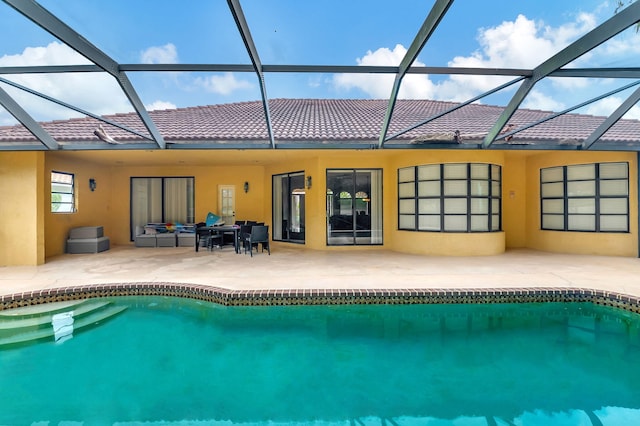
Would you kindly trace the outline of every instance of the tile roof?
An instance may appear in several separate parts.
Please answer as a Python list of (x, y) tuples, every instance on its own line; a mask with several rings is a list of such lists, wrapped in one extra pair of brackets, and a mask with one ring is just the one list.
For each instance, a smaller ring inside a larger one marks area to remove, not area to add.
[[(377, 144), (388, 100), (320, 99), (272, 99), (269, 103), (274, 138), (278, 146), (314, 147), (320, 144), (360, 144), (368, 146)], [(269, 144), (268, 130), (261, 100), (226, 104), (153, 111), (149, 115), (168, 144), (183, 144), (209, 146), (223, 146), (227, 144)], [(460, 136), (457, 141), (461, 144), (479, 144), (504, 109), (500, 107), (477, 104), (471, 104), (410, 130), (406, 130), (458, 105), (451, 102), (423, 100), (397, 100), (387, 136), (403, 133), (385, 143), (385, 146), (401, 146), (434, 143), (454, 143), (456, 131)], [(511, 141), (498, 140), (493, 144), (566, 145), (577, 145), (590, 135), (606, 118), (588, 115), (565, 114), (518, 132)], [(94, 133), (101, 121), (87, 117), (41, 123), (44, 129), (61, 145), (94, 145), (98, 148), (106, 145)], [(598, 141), (598, 146), (606, 148), (614, 145), (632, 150), (640, 147), (640, 120), (620, 120)], [(22, 125), (0, 127), (0, 145), (23, 144), (39, 144), (35, 137)], [(550, 117), (552, 112), (520, 109), (512, 117), (508, 124), (518, 128)], [(106, 119), (143, 134), (149, 133), (135, 112), (105, 116)], [(125, 130), (102, 122), (104, 130), (120, 144), (153, 143)]]

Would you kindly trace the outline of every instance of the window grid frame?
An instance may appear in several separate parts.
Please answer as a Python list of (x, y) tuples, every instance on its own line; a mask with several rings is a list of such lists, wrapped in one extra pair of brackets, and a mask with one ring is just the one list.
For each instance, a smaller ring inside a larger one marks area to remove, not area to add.
[[(502, 166), (490, 163), (440, 163), (404, 167), (397, 170), (398, 187), (398, 229), (403, 231), (426, 232), (455, 233), (486, 233), (502, 231)], [(465, 180), (466, 195), (445, 195), (446, 182), (459, 181)], [(466, 178), (445, 178), (445, 167), (452, 164), (458, 165), (464, 164), (466, 168)], [(466, 202), (466, 213), (446, 213), (445, 208), (446, 200), (459, 200), (463, 198)], [(419, 185), (423, 182), (439, 182), (439, 192), (438, 196), (430, 195), (419, 195)], [(420, 200), (437, 200), (439, 207), (439, 213), (421, 214), (419, 206)], [(439, 170), (438, 179), (419, 179), (419, 167), (438, 166)], [(420, 229), (420, 221), (421, 217), (438, 217), (439, 229)], [(446, 229), (446, 218), (459, 218), (465, 216), (465, 229)], [(488, 194), (484, 195), (472, 195), (472, 185), (474, 181), (486, 182)], [(487, 212), (482, 214), (472, 213), (472, 207), (473, 201), (478, 199), (487, 201)], [(472, 177), (472, 165), (484, 165), (487, 169), (487, 177), (483, 179)], [(414, 183), (413, 196), (400, 196), (400, 184)], [(414, 200), (413, 213), (401, 213), (400, 204), (406, 200)], [(474, 230), (472, 224), (472, 218), (483, 217), (486, 222), (486, 229)], [(403, 216), (413, 216), (413, 227), (404, 227), (400, 224)], [(404, 169), (413, 169), (412, 180), (401, 180), (401, 174)], [(498, 179), (494, 179), (493, 166), (498, 167)], [(498, 217), (497, 229), (493, 229), (494, 217)], [(498, 200), (498, 212), (494, 211), (494, 200)], [(494, 194), (494, 186), (497, 182), (497, 194)]]
[[(629, 162), (619, 161), (608, 162), (577, 164), (558, 166), (554, 166), (540, 169), (539, 189), (540, 191), (540, 229), (547, 231), (576, 232), (621, 233), (629, 233), (630, 229), (629, 192), (630, 187), (629, 174)], [(626, 172), (626, 195), (601, 195), (601, 182), (623, 180), (619, 177), (612, 177), (602, 178), (600, 170), (602, 165), (610, 165), (613, 164), (620, 164), (625, 166)], [(601, 218), (609, 216), (626, 216), (626, 230), (601, 230)], [(620, 199), (623, 198), (626, 200), (626, 214), (614, 213), (602, 213), (601, 204), (604, 200), (611, 199)], [(569, 196), (568, 187), (570, 182), (594, 182), (595, 189), (593, 195), (577, 195)], [(579, 167), (592, 164), (595, 168), (594, 179), (569, 179), (568, 175), (570, 167)], [(569, 200), (594, 200), (594, 213), (569, 212)], [(582, 216), (589, 217), (594, 216), (594, 229), (570, 229), (570, 219), (572, 216), (577, 217)], [(543, 197), (543, 188), (545, 184), (553, 184), (562, 183), (563, 193), (561, 196)], [(563, 213), (545, 213), (544, 206), (544, 200), (558, 200), (563, 202)], [(562, 181), (554, 180), (543, 182), (542, 171), (562, 167)], [(544, 220), (545, 216), (556, 217), (562, 216), (563, 229), (544, 227)]]
[[(50, 208), (52, 214), (68, 214), (77, 212), (76, 193), (76, 181), (74, 173), (51, 170), (50, 175), (51, 179), (50, 200)], [(68, 184), (61, 182), (54, 182), (53, 179), (54, 174), (62, 175), (70, 177), (71, 182)], [(54, 194), (66, 195), (70, 195), (71, 200), (70, 202), (54, 201)], [(54, 191), (54, 185), (68, 185), (70, 192)], [(53, 209), (54, 204), (61, 206), (70, 206), (68, 210)]]

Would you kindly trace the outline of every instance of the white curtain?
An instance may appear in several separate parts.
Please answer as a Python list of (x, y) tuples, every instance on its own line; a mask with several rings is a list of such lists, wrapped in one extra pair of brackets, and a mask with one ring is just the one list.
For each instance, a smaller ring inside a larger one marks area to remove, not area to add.
[(134, 235), (136, 227), (143, 226), (147, 223), (152, 222), (158, 222), (162, 221), (162, 178), (132, 178), (131, 183), (131, 214), (132, 236)]
[(174, 222), (187, 223), (194, 223), (194, 179), (190, 177), (171, 178), (153, 177), (136, 177), (131, 179), (131, 226), (132, 240), (135, 235), (136, 227), (141, 227), (148, 223)]
[(285, 176), (277, 175), (272, 177), (272, 209), (273, 213), (272, 234), (274, 240), (283, 240), (282, 230), (283, 214), (282, 192), (283, 190), (282, 185), (283, 179), (288, 178)]
[(193, 209), (192, 199), (189, 194), (193, 192), (193, 180), (189, 178), (164, 178), (164, 218), (165, 222), (174, 222), (184, 223), (193, 222), (193, 214), (189, 214)]

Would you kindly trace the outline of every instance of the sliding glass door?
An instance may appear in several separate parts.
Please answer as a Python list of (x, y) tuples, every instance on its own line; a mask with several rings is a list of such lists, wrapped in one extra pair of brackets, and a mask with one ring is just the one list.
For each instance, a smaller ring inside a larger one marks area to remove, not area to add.
[(272, 237), (274, 241), (283, 241), (305, 243), (305, 199), (304, 172), (295, 172), (278, 175), (274, 175), (272, 179), (273, 215)]
[(194, 177), (132, 177), (130, 182), (131, 188), (131, 240), (134, 239), (136, 227), (143, 226), (148, 223), (194, 223)]
[(327, 192), (326, 199), (327, 221), (327, 245), (371, 245), (382, 244), (382, 171), (378, 169), (328, 169), (327, 174)]

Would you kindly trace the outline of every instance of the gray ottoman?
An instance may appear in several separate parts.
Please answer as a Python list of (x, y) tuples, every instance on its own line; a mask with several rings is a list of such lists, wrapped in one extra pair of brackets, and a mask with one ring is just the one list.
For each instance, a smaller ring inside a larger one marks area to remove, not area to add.
[(103, 235), (103, 226), (86, 226), (84, 227), (80, 227), (72, 228), (69, 233), (69, 237), (66, 243), (66, 252), (71, 254), (92, 253), (96, 253), (109, 250), (110, 246), (110, 238)]
[(69, 231), (69, 240), (78, 239), (83, 239), (98, 238), (103, 237), (103, 226), (86, 226), (73, 228)]
[(76, 239), (68, 239), (66, 243), (66, 247), (67, 253), (73, 254), (92, 253), (96, 253), (104, 251), (109, 250), (110, 246), (110, 241), (109, 237), (102, 237), (98, 238)]
[(195, 247), (195, 233), (178, 233), (177, 235), (178, 247)]
[(138, 247), (156, 247), (156, 235), (154, 234), (141, 234), (135, 236), (135, 246)]
[(159, 233), (155, 235), (156, 239), (156, 246), (159, 247), (176, 247), (176, 235), (173, 233)]

